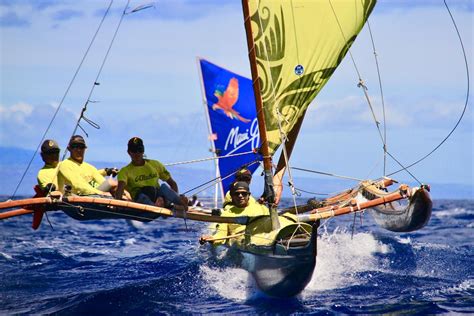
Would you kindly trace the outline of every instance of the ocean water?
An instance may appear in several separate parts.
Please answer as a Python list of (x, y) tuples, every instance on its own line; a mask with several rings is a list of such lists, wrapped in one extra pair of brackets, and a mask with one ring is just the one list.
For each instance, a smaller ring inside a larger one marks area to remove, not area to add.
[(0, 221), (0, 314), (185, 314), (231, 313), (236, 314), (289, 314), (348, 313), (379, 314), (383, 313), (430, 314), (474, 313), (474, 201), (439, 200), (434, 202), (433, 214), (428, 226), (416, 232), (407, 234), (390, 233), (376, 226), (367, 212), (354, 220), (353, 216), (334, 218), (322, 223), (319, 232), (317, 266), (311, 282), (299, 296), (288, 299), (276, 299), (259, 292), (249, 274), (241, 269), (215, 266), (208, 246), (200, 246), (197, 240), (207, 228), (207, 224), (173, 219), (160, 219), (137, 228), (122, 220), (78, 222), (59, 212), (49, 213), (50, 225), (46, 219), (38, 231), (31, 230), (31, 215)]

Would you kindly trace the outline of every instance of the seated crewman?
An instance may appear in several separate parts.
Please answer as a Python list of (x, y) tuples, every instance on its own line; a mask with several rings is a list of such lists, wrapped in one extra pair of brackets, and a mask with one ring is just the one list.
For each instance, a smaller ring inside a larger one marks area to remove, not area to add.
[[(268, 208), (261, 204), (257, 203), (249, 203), (250, 193), (248, 183), (243, 181), (233, 182), (231, 186), (230, 193), (232, 199), (232, 203), (226, 205), (221, 215), (229, 217), (249, 216), (252, 217), (264, 215), (269, 215), (269, 211)], [(219, 223), (211, 226), (211, 228), (215, 229), (215, 233), (211, 236), (207, 235), (202, 236), (200, 242), (210, 242), (216, 245), (220, 245), (226, 243), (231, 245), (236, 242), (240, 242), (245, 238), (242, 236), (227, 239), (226, 237), (242, 233), (244, 232), (246, 227), (245, 225), (235, 224)]]
[[(124, 189), (129, 191), (134, 201), (139, 203), (159, 206), (163, 206), (163, 199), (166, 204), (164, 205), (170, 208), (169, 203), (173, 203), (180, 206), (186, 211), (188, 207), (188, 200), (183, 196), (179, 196), (177, 184), (163, 164), (157, 160), (144, 159), (144, 147), (143, 140), (137, 137), (134, 137), (129, 140), (127, 147), (127, 151), (132, 161), (126, 166), (121, 169), (118, 175), (118, 185), (115, 197), (121, 200), (121, 195)], [(159, 179), (165, 182), (169, 185), (163, 184), (159, 185)]]
[(60, 149), (58, 143), (54, 140), (48, 139), (43, 142), (41, 149), (41, 158), (45, 164), (39, 171), (37, 175), (37, 181), (40, 188), (44, 194), (48, 194), (49, 192), (54, 191), (58, 189), (58, 183), (57, 179)]
[(67, 148), (70, 153), (70, 157), (59, 164), (58, 180), (59, 190), (63, 192), (65, 184), (71, 187), (71, 193), (79, 195), (100, 195), (111, 196), (111, 192), (115, 190), (117, 185), (116, 181), (109, 179), (105, 179), (103, 175), (92, 165), (84, 161), (84, 157), (87, 146), (83, 137), (79, 135), (73, 135), (70, 140)]

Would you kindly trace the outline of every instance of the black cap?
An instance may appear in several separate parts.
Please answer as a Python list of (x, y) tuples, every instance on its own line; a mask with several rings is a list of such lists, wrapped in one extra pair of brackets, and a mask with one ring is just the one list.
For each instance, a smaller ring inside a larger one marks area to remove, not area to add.
[(236, 172), (236, 180), (239, 181), (243, 181), (250, 182), (250, 181), (252, 178), (252, 173), (247, 168), (243, 168)]
[(48, 139), (44, 141), (41, 147), (41, 153), (59, 153), (60, 149), (58, 144), (55, 140), (49, 139)]
[(249, 185), (247, 182), (241, 181), (236, 181), (238, 182), (234, 182), (231, 186), (231, 190), (230, 188), (231, 194), (235, 192), (249, 192)]
[(67, 146), (71, 146), (75, 144), (81, 145), (85, 145), (83, 146), (87, 147), (84, 138), (80, 135), (75, 135), (73, 136), (72, 136), (69, 142), (69, 145)]
[(133, 151), (144, 152), (144, 146), (143, 141), (141, 138), (137, 137), (132, 137), (128, 142), (128, 149), (129, 151)]

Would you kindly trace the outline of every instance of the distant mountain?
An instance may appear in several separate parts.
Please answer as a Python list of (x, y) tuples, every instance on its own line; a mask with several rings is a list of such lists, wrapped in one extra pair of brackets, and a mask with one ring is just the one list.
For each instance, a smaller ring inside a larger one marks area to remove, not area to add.
[[(10, 196), (15, 190), (27, 166), (30, 161), (34, 151), (20, 148), (0, 146), (0, 195), (6, 195)], [(199, 195), (202, 196), (212, 196), (214, 191), (212, 184), (208, 184), (214, 177), (214, 170), (209, 170), (178, 166), (169, 167), (169, 169), (179, 186), (181, 193), (192, 190), (192, 193), (203, 190)], [(325, 197), (322, 195), (316, 195), (316, 193), (334, 193), (348, 188), (353, 183), (337, 179), (314, 178), (306, 177), (296, 177), (294, 180), (296, 187), (302, 191), (302, 196), (310, 197), (314, 196)], [(431, 183), (432, 190), (431, 194), (434, 199), (474, 199), (474, 185), (453, 184)], [(33, 191), (32, 189), (36, 182), (36, 174), (43, 164), (38, 154), (33, 161), (30, 167), (17, 191), (17, 195), (31, 195)], [(91, 161), (89, 162), (98, 168), (113, 167), (120, 167), (129, 163), (127, 162), (113, 162)], [(259, 196), (262, 186), (262, 180), (257, 171), (251, 186), (254, 195)], [(285, 190), (283, 196), (288, 198), (291, 194), (289, 190)], [(406, 183), (410, 185), (417, 185), (413, 183)], [(313, 193), (306, 193), (303, 191), (310, 191)]]

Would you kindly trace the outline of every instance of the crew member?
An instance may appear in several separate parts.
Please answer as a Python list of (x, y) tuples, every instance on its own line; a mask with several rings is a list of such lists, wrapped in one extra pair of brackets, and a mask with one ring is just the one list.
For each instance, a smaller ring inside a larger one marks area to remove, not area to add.
[[(132, 161), (120, 170), (118, 176), (118, 186), (115, 197), (120, 200), (125, 189), (129, 191), (133, 200), (139, 203), (161, 206), (162, 200), (160, 197), (164, 199), (166, 206), (171, 207), (170, 203), (181, 206), (186, 211), (188, 207), (188, 200), (183, 196), (179, 196), (178, 186), (169, 172), (162, 163), (156, 160), (144, 159), (144, 152), (145, 150), (143, 140), (137, 137), (129, 139), (127, 151)], [(167, 183), (159, 185), (159, 179)]]
[(189, 201), (188, 206), (197, 207), (202, 207), (205, 205), (202, 202), (197, 199), (197, 195), (193, 195), (191, 200)]
[[(250, 185), (252, 178), (252, 172), (245, 167), (240, 168), (235, 174), (235, 182), (246, 182), (250, 187)], [(224, 200), (223, 207), (224, 207), (229, 204), (232, 204), (232, 198), (229, 190), (226, 194), (224, 198)], [(256, 202), (255, 197), (251, 196), (249, 198), (249, 204), (257, 203)]]
[(44, 194), (48, 194), (49, 192), (57, 190), (58, 186), (57, 176), (58, 172), (59, 157), (60, 149), (58, 143), (54, 140), (48, 139), (43, 142), (41, 149), (41, 158), (45, 164), (39, 171), (37, 175), (37, 181), (40, 188)]
[[(248, 216), (252, 217), (264, 215), (269, 215), (269, 211), (268, 208), (261, 204), (257, 203), (250, 203), (250, 192), (248, 183), (244, 181), (238, 181), (231, 184), (230, 195), (233, 203), (226, 205), (221, 215), (231, 217)], [(215, 229), (215, 233), (211, 236), (207, 235), (202, 236), (200, 241), (201, 243), (208, 242), (218, 245), (226, 243), (231, 244), (243, 241), (245, 237), (242, 235), (227, 239), (225, 237), (237, 235), (242, 233), (246, 230), (246, 225), (221, 223), (211, 226)]]
[[(59, 164), (58, 183), (58, 189), (63, 192), (64, 190), (64, 185), (71, 186), (71, 193), (79, 195), (100, 195), (111, 196), (111, 192), (115, 190), (117, 185), (116, 181), (112, 179), (107, 179), (92, 165), (84, 161), (84, 157), (87, 146), (83, 137), (79, 135), (73, 135), (70, 140), (67, 148), (70, 153), (70, 157)], [(108, 168), (112, 175), (113, 168)]]

